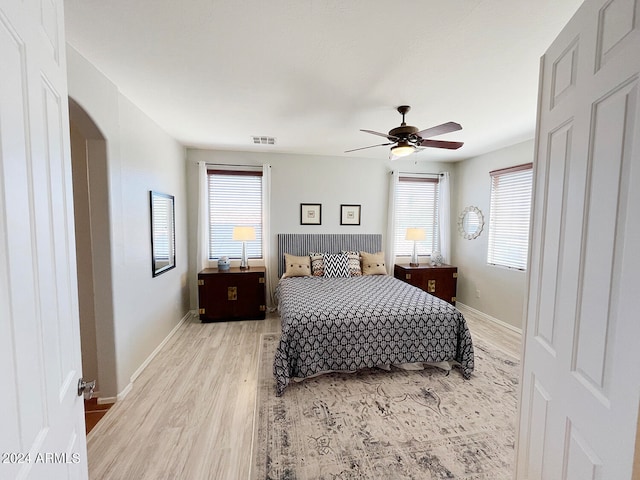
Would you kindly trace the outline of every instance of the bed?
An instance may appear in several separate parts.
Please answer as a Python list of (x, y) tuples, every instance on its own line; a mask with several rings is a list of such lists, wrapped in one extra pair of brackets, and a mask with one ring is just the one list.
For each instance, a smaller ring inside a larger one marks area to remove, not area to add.
[[(281, 338), (274, 358), (274, 375), (276, 379), (276, 395), (281, 396), (292, 379), (304, 378), (331, 371), (353, 371), (364, 368), (406, 364), (448, 362), (459, 367), (464, 377), (469, 379), (474, 367), (472, 339), (464, 318), (456, 308), (444, 301), (389, 275), (365, 275), (345, 278), (331, 278), (310, 276), (281, 278), (275, 291), (282, 323)], [(381, 235), (315, 235), (287, 234), (278, 236), (278, 258), (283, 258), (285, 252), (297, 255), (306, 255), (311, 251), (380, 251)], [(283, 265), (279, 265), (279, 276), (284, 271)]]

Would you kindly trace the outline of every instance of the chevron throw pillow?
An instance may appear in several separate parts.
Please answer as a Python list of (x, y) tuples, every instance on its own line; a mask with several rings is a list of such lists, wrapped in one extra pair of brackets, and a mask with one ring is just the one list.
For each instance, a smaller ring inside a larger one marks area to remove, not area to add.
[(335, 254), (323, 254), (324, 268), (324, 276), (330, 278), (335, 278), (350, 277), (348, 258), (348, 255), (341, 253)]

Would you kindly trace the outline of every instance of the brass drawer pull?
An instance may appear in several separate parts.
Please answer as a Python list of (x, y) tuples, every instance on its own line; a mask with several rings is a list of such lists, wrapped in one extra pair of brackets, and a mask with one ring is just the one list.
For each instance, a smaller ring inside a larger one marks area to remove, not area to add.
[(436, 280), (432, 279), (430, 280), (428, 280), (427, 287), (428, 294), (429, 293), (434, 293), (436, 290)]
[(234, 287), (228, 287), (228, 300), (231, 301), (236, 301), (237, 299), (237, 287), (233, 286)]

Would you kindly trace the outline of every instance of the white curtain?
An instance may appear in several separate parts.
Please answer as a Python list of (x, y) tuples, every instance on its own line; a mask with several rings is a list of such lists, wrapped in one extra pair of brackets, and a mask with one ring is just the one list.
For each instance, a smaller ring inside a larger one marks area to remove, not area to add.
[(387, 229), (385, 251), (385, 261), (387, 268), (388, 275), (394, 275), (395, 253), (395, 224), (396, 220), (395, 215), (395, 205), (396, 191), (399, 179), (399, 172), (396, 170), (390, 173), (388, 197), (388, 205), (387, 214), (388, 218), (387, 223)]
[(263, 255), (264, 263), (266, 270), (266, 284), (267, 306), (270, 311), (274, 311), (276, 306), (275, 295), (275, 289), (277, 273), (277, 259), (272, 259), (271, 244), (270, 214), (271, 210), (271, 165), (264, 163), (262, 173), (262, 223)]
[(450, 202), (451, 204), (450, 193), (450, 177), (449, 172), (442, 172), (439, 177), (439, 197), (438, 201), (439, 207), (439, 246), (440, 252), (443, 258), (443, 262), (447, 264), (451, 262), (450, 253), (451, 245)]
[(196, 270), (199, 272), (208, 266), (208, 238), (209, 234), (208, 209), (208, 193), (207, 170), (207, 166), (205, 162), (198, 162), (198, 209), (197, 232), (197, 247)]

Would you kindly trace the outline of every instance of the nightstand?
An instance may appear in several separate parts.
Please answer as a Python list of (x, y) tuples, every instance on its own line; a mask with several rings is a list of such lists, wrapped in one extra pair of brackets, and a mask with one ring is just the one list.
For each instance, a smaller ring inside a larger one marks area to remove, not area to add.
[(396, 264), (394, 267), (394, 277), (404, 281), (425, 291), (454, 305), (456, 304), (457, 272), (457, 267), (449, 265), (432, 266), (427, 264), (421, 265), (414, 267), (407, 265), (400, 265)]
[(202, 322), (210, 322), (228, 320), (265, 319), (266, 305), (265, 277), (266, 271), (264, 267), (252, 267), (248, 269), (241, 269), (236, 267), (228, 270), (220, 270), (212, 268), (202, 270), (198, 275), (199, 311), (199, 317)]

